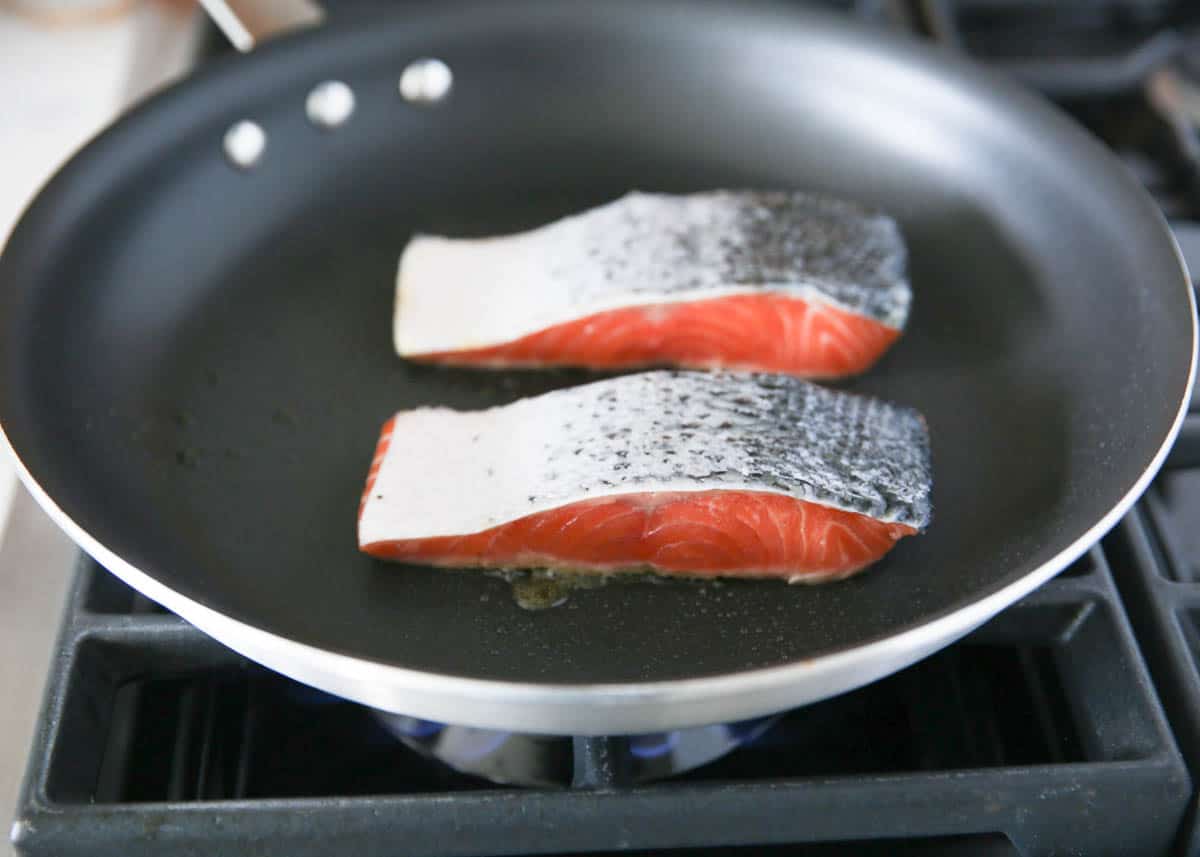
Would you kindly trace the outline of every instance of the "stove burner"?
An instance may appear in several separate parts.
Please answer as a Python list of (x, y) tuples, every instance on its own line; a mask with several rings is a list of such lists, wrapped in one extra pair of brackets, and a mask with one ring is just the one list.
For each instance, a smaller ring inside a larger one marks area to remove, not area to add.
[(576, 746), (581, 742), (604, 742), (612, 762), (622, 770), (624, 782), (637, 783), (669, 777), (702, 766), (759, 739), (780, 717), (776, 715), (738, 722), (655, 733), (594, 739), (523, 734), (438, 723), (376, 710), (375, 715), (388, 731), (409, 747), (460, 772), (482, 777), (497, 783), (531, 786), (567, 786), (579, 782)]

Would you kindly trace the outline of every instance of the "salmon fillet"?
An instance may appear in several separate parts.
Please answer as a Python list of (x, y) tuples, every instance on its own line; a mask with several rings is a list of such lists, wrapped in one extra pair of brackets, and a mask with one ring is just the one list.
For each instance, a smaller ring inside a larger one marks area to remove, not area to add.
[(486, 239), (456, 239), (419, 235), (408, 244), (400, 262), (394, 322), (395, 347), (401, 356), (424, 361), (497, 367), (579, 366), (610, 369), (664, 365), (770, 371), (814, 378), (837, 378), (866, 371), (900, 335), (909, 311), (911, 292), (906, 276), (906, 248), (893, 219), (846, 202), (795, 192), (718, 191), (684, 196), (633, 193), (604, 206), (520, 234)]
[(399, 413), (384, 425), (367, 480), (359, 516), (359, 548), (380, 559), (461, 568), (545, 568), (584, 573), (650, 572), (695, 577), (774, 577), (810, 582), (847, 577), (880, 559), (900, 538), (923, 530), (931, 514), (928, 436), (917, 412), (860, 396), (827, 390), (790, 376), (659, 371), (606, 380), (472, 413), (430, 407)]

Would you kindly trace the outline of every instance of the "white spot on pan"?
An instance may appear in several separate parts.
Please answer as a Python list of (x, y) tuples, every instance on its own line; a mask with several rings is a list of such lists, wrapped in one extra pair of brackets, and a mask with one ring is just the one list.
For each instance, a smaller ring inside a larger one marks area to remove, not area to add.
[(308, 119), (316, 126), (329, 129), (335, 128), (345, 123), (353, 114), (355, 107), (355, 97), (351, 88), (343, 82), (334, 80), (324, 82), (316, 86), (307, 97), (305, 106)]
[(404, 69), (399, 82), (399, 93), (409, 103), (430, 105), (440, 102), (448, 96), (453, 86), (453, 72), (443, 61), (433, 58), (427, 58), (414, 61)]
[(266, 148), (267, 140), (265, 131), (255, 122), (244, 120), (238, 122), (229, 128), (224, 137), (223, 144), (227, 158), (234, 166), (244, 170), (252, 168), (259, 162)]

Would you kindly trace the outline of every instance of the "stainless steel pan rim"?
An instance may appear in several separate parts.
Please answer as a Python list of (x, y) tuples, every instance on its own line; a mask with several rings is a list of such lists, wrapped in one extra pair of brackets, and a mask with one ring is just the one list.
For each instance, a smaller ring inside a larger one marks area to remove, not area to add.
[(88, 553), (122, 580), (242, 655), (301, 682), (372, 707), (440, 722), (531, 733), (584, 735), (633, 734), (739, 720), (800, 706), (860, 687), (910, 665), (965, 635), (1066, 568), (1112, 528), (1148, 487), (1168, 454), (1186, 416), (1195, 379), (1197, 355), (1196, 303), (1179, 248), (1175, 248), (1192, 315), (1192, 353), (1189, 380), (1172, 426), (1146, 470), (1104, 517), (1052, 559), (1019, 580), (963, 608), (895, 636), (798, 663), (708, 678), (638, 684), (587, 684), (543, 685), (470, 679), (427, 673), (341, 655), (282, 637), (225, 616), (169, 588), (109, 550), (67, 515), (38, 483), (4, 436), (4, 443), (15, 460), (21, 480), (47, 514)]

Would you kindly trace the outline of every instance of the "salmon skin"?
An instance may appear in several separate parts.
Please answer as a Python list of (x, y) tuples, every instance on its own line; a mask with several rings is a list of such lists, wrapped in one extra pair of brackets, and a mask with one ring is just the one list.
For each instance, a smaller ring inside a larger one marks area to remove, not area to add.
[(605, 380), (471, 413), (429, 407), (399, 413), (383, 427), (362, 500), (358, 533), (360, 549), (378, 558), (450, 567), (543, 568), (585, 573), (640, 571), (695, 577), (775, 577), (807, 582), (845, 577), (880, 559), (901, 537), (921, 531), (931, 518), (929, 440), (923, 419), (914, 411), (782, 375), (656, 371)]
[(401, 357), (441, 363), (498, 367), (579, 366), (606, 370), (661, 365), (777, 372), (812, 378), (836, 378), (864, 372), (898, 339), (908, 316), (912, 293), (906, 276), (907, 251), (897, 224), (890, 217), (844, 201), (798, 192), (717, 191), (687, 195), (631, 193), (609, 204), (519, 234), (481, 239), (456, 239), (418, 234), (407, 246), (400, 261), (394, 319), (394, 344)]

